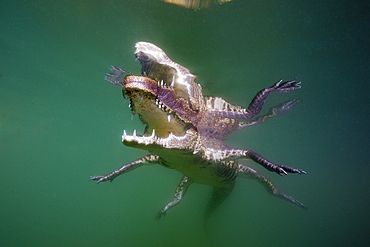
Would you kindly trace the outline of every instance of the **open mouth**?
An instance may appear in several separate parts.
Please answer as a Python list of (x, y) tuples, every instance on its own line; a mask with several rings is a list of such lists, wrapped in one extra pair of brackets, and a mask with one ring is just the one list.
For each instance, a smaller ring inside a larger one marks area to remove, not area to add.
[[(146, 125), (143, 136), (152, 136), (154, 131), (155, 136), (163, 138), (167, 137), (171, 134), (177, 136), (183, 136), (192, 125), (188, 120), (183, 118), (177, 114), (176, 109), (181, 113), (186, 111), (188, 106), (187, 100), (176, 98), (175, 89), (171, 86), (162, 81), (156, 81), (147, 77), (141, 76), (126, 75), (124, 79), (119, 79), (127, 72), (115, 67), (111, 67), (112, 74), (107, 74), (106, 79), (111, 82), (122, 87), (122, 92), (125, 99), (129, 99), (129, 106), (133, 115), (138, 114), (142, 123)], [(135, 135), (141, 136), (135, 130)]]

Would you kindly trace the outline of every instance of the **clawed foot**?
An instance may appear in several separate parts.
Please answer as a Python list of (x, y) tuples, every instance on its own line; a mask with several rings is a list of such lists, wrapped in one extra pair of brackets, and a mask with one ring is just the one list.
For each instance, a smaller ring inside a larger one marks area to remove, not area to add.
[(110, 177), (105, 175), (101, 175), (99, 176), (90, 176), (89, 181), (91, 180), (95, 180), (99, 181), (96, 183), (99, 184), (101, 182), (109, 181), (112, 182), (114, 178), (115, 177)]
[(159, 220), (160, 218), (165, 216), (166, 215), (166, 211), (163, 209), (161, 209), (158, 213), (156, 217), (156, 220)]
[(280, 80), (271, 87), (269, 88), (273, 91), (276, 91), (280, 93), (285, 93), (291, 90), (293, 90), (301, 88), (301, 82), (296, 82), (295, 80), (291, 81), (283, 82), (283, 80)]
[(284, 175), (288, 175), (288, 173), (294, 173), (303, 174), (307, 174), (306, 172), (300, 169), (297, 169), (295, 168), (282, 165), (275, 165), (274, 167), (270, 167), (269, 170), (275, 171), (277, 173), (282, 176)]

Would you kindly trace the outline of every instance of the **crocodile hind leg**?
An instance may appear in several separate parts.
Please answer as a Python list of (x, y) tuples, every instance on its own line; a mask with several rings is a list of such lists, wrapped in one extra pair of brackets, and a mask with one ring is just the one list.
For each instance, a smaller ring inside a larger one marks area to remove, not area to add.
[(159, 156), (153, 155), (147, 155), (143, 157), (128, 164), (124, 165), (118, 169), (106, 175), (90, 176), (90, 180), (95, 180), (99, 181), (97, 183), (108, 181), (112, 182), (118, 176), (133, 170), (144, 165), (153, 164), (157, 164), (159, 159)]
[(278, 190), (272, 183), (272, 182), (262, 175), (253, 169), (247, 166), (240, 164), (239, 165), (239, 171), (238, 176), (245, 178), (252, 179), (253, 179), (260, 183), (266, 189), (268, 193), (290, 202), (302, 208), (306, 209), (306, 207), (300, 202), (294, 198)]
[(166, 214), (167, 210), (175, 206), (179, 203), (181, 202), (183, 196), (185, 195), (188, 188), (193, 182), (193, 181), (186, 176), (183, 176), (178, 185), (176, 189), (175, 194), (173, 200), (164, 206), (158, 213), (156, 217), (157, 221), (158, 220)]

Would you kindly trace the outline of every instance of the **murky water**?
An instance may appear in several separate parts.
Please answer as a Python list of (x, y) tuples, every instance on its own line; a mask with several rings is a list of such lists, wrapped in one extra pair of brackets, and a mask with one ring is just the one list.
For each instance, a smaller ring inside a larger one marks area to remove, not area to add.
[[(364, 3), (350, 1), (310, 1), (303, 3), (292, 1), (236, 1), (196, 11), (154, 0), (100, 1), (78, 1), (10, 1), (0, 4), (0, 163), (1, 170), (0, 246), (367, 246), (369, 223), (369, 116), (369, 14)], [(307, 211), (268, 195), (262, 187), (253, 181), (238, 179), (233, 193), (212, 217), (209, 237), (203, 231), (203, 212), (211, 191), (207, 186), (193, 185), (180, 205), (170, 211), (159, 221), (154, 220), (158, 210), (171, 199), (182, 174), (159, 166), (143, 167), (118, 178), (112, 183), (97, 184), (88, 181), (89, 176), (107, 173), (147, 153), (123, 146), (120, 141), (123, 129), (142, 131), (143, 126), (136, 116), (132, 121), (127, 102), (123, 100), (120, 88), (103, 81), (111, 63), (135, 74), (140, 74), (140, 64), (134, 60), (134, 46), (137, 41), (149, 41), (161, 47), (173, 60), (190, 69), (204, 89), (204, 94), (224, 97), (227, 101), (246, 106), (258, 90), (271, 85), (280, 78), (302, 80), (302, 89), (286, 94), (272, 94), (264, 109), (293, 98), (301, 98), (303, 102), (286, 115), (231, 135), (227, 142), (230, 146), (250, 148), (276, 163), (294, 166), (307, 171), (308, 175), (278, 176), (249, 161), (242, 162), (258, 170), (274, 182), (277, 187), (308, 205)]]

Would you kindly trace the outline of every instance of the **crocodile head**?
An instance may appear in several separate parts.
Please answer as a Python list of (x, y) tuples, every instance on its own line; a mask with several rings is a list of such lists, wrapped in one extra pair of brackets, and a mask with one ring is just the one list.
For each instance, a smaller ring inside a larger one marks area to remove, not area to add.
[[(191, 74), (187, 69), (169, 59), (167, 55), (158, 47), (146, 42), (140, 42), (136, 44), (135, 56), (142, 66), (142, 76), (134, 76), (116, 67), (112, 66), (111, 73), (106, 75), (106, 80), (121, 86), (124, 98), (129, 99), (131, 111), (133, 115), (138, 114), (142, 123), (146, 125), (142, 136), (134, 132), (133, 136), (128, 136), (125, 131), (122, 140), (125, 145), (149, 150), (154, 148), (159, 138), (163, 140), (164, 144), (176, 148), (194, 151), (194, 138), (196, 138), (197, 130), (196, 124), (200, 107), (203, 101), (200, 85), (194, 82), (195, 76)], [(176, 145), (176, 138), (182, 138)]]

